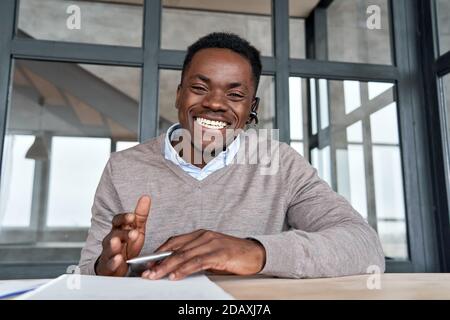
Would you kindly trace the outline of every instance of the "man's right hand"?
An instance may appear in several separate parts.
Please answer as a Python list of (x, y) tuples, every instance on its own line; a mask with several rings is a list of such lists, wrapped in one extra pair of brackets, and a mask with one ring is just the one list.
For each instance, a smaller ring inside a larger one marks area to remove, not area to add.
[(141, 196), (133, 213), (124, 213), (115, 215), (112, 221), (112, 231), (104, 238), (102, 243), (103, 249), (95, 268), (96, 275), (111, 276), (125, 276), (128, 270), (127, 260), (138, 256), (145, 242), (145, 228), (151, 205), (151, 200), (149, 196)]

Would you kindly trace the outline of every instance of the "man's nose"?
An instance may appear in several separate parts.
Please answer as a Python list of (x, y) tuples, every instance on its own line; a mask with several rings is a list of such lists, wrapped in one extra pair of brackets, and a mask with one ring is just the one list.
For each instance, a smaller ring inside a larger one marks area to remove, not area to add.
[(227, 104), (225, 98), (222, 94), (218, 93), (215, 93), (211, 92), (204, 98), (203, 102), (203, 106), (210, 109), (214, 111), (226, 111), (227, 109)]

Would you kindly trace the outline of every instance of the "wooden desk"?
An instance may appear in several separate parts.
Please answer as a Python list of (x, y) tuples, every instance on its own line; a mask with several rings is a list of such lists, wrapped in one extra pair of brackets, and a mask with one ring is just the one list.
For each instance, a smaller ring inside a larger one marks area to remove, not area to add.
[[(276, 299), (437, 299), (450, 299), (450, 274), (425, 274), (384, 274), (380, 276), (381, 290), (368, 290), (367, 285), (368, 275), (353, 276), (338, 278), (310, 279), (282, 279), (259, 276), (249, 276), (207, 275), (210, 279), (237, 299), (271, 300)], [(37, 280), (21, 280), (22, 283), (32, 282)]]
[(257, 300), (270, 299), (437, 299), (450, 299), (450, 274), (421, 274), (384, 274), (380, 276), (381, 289), (368, 290), (367, 285), (368, 275), (353, 276), (337, 278), (311, 279), (281, 279), (256, 276), (247, 277), (210, 275), (208, 277), (237, 299), (253, 299)]

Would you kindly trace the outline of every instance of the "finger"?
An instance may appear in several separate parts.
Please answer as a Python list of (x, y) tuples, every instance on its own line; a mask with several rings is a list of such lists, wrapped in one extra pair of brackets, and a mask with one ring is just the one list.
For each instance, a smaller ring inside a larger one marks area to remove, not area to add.
[(178, 268), (182, 264), (194, 257), (210, 253), (213, 249), (217, 250), (210, 245), (206, 244), (205, 245), (199, 246), (186, 251), (179, 251), (166, 258), (159, 264), (154, 266), (149, 272), (145, 272), (144, 277), (146, 276), (150, 279), (154, 280), (163, 278), (164, 277)]
[(211, 252), (203, 255), (197, 256), (193, 258), (178, 266), (178, 268), (169, 274), (169, 280), (180, 280), (194, 273), (210, 269), (216, 269), (221, 268), (225, 265), (219, 261), (223, 260), (220, 253), (217, 251), (215, 252)]
[(219, 234), (214, 232), (208, 231), (201, 234), (196, 238), (192, 240), (187, 242), (179, 248), (176, 250), (185, 251), (189, 250), (191, 249), (205, 244), (216, 238), (218, 238)]
[(157, 261), (152, 261), (148, 262), (146, 267), (150, 270), (151, 269), (156, 265), (157, 265)]
[(106, 266), (109, 272), (114, 273), (124, 262), (123, 256), (120, 254), (115, 254), (106, 264)]
[(116, 237), (113, 237), (108, 240), (108, 245), (104, 248), (103, 253), (104, 257), (109, 260), (110, 259), (117, 254), (121, 253), (123, 246), (122, 242), (121, 242), (120, 238)]
[(132, 225), (134, 222), (135, 218), (135, 214), (131, 213), (121, 213), (123, 214), (118, 214), (114, 216), (112, 222), (113, 228), (120, 228), (127, 225)]
[(122, 256), (121, 255), (123, 245), (118, 237), (114, 237), (108, 240), (109, 246), (103, 250), (99, 263), (97, 267), (97, 274), (102, 275), (112, 275), (117, 269), (120, 264), (119, 258), (114, 258), (118, 255)]
[(193, 232), (181, 235), (171, 237), (164, 243), (161, 246), (157, 248), (155, 252), (170, 251), (177, 250), (188, 243), (199, 237), (204, 233), (208, 231), (201, 229)]
[(116, 237), (120, 239), (122, 243), (123, 242), (135, 241), (138, 235), (139, 234), (137, 230), (134, 229), (130, 230), (124, 230), (116, 229), (111, 231), (110, 235), (111, 239), (112, 237)]
[(140, 197), (137, 204), (134, 212), (136, 216), (136, 226), (140, 232), (146, 233), (145, 232), (145, 228), (151, 205), (151, 200), (149, 196), (145, 195)]

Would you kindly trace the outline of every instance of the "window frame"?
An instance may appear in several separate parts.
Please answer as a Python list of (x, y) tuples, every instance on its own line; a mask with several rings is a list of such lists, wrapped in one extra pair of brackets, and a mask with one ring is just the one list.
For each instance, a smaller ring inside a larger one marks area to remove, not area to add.
[(435, 221), (433, 226), (434, 236), (438, 242), (435, 249), (439, 257), (439, 265), (442, 272), (450, 272), (450, 227), (449, 207), (450, 201), (450, 183), (448, 179), (450, 172), (450, 139), (446, 122), (444, 118), (446, 114), (442, 79), (445, 75), (450, 73), (450, 51), (442, 55), (439, 54), (439, 40), (435, 0), (430, 1), (424, 0), (418, 0), (418, 8), (423, 14), (419, 21), (423, 36), (423, 44), (420, 51), (422, 55), (424, 96), (424, 106), (428, 107), (428, 112), (424, 113), (425, 129), (427, 138), (426, 142), (430, 147), (429, 161), (433, 178), (430, 187), (433, 193), (433, 210)]
[[(320, 27), (320, 20), (333, 0), (321, 0), (311, 17), (306, 20), (307, 59), (293, 59), (289, 57), (289, 0), (272, 0), (273, 57), (262, 57), (263, 74), (275, 76), (275, 123), (279, 131), (279, 140), (290, 143), (289, 96), (289, 76), (307, 78), (324, 78), (332, 80), (349, 80), (387, 82), (395, 82), (397, 89), (397, 100), (404, 183), (407, 229), (408, 235), (415, 235), (409, 238), (410, 261), (387, 261), (387, 272), (407, 272), (448, 271), (449, 264), (442, 265), (443, 227), (441, 215), (448, 212), (447, 193), (443, 201), (439, 190), (445, 189), (438, 175), (446, 172), (438, 163), (442, 146), (428, 145), (424, 142), (432, 141), (430, 134), (430, 121), (426, 114), (426, 99), (432, 93), (437, 108), (437, 87), (424, 89), (420, 65), (429, 58), (421, 51), (422, 41), (414, 32), (419, 22), (423, 32), (431, 23), (431, 9), (422, 14), (420, 10), (427, 7), (427, 0), (390, 0), (391, 46), (393, 57), (393, 65), (380, 65), (314, 60), (310, 51), (315, 29)], [(159, 69), (181, 70), (185, 52), (177, 50), (161, 50), (160, 45), (162, 0), (145, 0), (144, 9), (142, 48), (133, 47), (26, 39), (15, 37), (19, 0), (2, 0), (0, 4), (0, 98), (0, 150), (2, 150), (5, 132), (13, 62), (13, 58), (141, 67), (141, 93), (139, 117), (139, 141), (144, 141), (157, 135), (159, 116), (158, 105)], [(49, 262), (40, 272), (38, 264), (35, 268), (30, 268), (18, 263), (17, 275), (49, 276), (61, 273), (61, 262)], [(450, 52), (432, 63), (440, 72), (450, 72)], [(9, 265), (10, 269), (0, 272), (0, 277), (13, 276), (14, 266)], [(307, 148), (316, 143), (314, 139), (306, 139), (311, 144)], [(441, 231), (436, 236), (436, 227)], [(74, 265), (78, 261), (68, 261)]]

